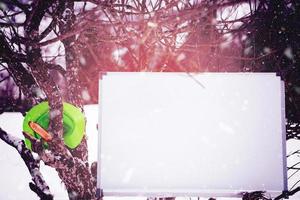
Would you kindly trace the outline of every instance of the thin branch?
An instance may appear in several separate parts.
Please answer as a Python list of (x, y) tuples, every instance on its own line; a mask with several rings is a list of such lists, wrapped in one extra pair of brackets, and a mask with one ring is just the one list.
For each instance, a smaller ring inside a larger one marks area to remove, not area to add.
[(1, 80), (0, 79), (0, 83), (8, 79), (9, 78), (11, 77), (9, 76), (6, 77)]
[(273, 199), (276, 200), (280, 200), (284, 198), (289, 198), (287, 197), (291, 196), (300, 191), (300, 186), (294, 189), (283, 193), (275, 198)]

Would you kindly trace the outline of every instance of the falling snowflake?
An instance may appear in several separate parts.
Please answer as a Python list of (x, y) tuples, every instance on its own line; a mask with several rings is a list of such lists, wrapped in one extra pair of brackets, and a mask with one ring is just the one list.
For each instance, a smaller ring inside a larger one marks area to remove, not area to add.
[(187, 56), (183, 53), (182, 53), (178, 55), (176, 61), (179, 62), (185, 59), (186, 57)]
[(289, 47), (285, 49), (284, 54), (286, 57), (292, 60), (293, 60), (294, 56), (293, 55), (292, 49), (293, 48)]
[(81, 65), (85, 66), (86, 64), (86, 59), (82, 56), (80, 56), (79, 59)]
[(268, 47), (266, 47), (263, 49), (264, 53), (269, 54), (271, 53), (271, 49)]
[(116, 61), (118, 65), (124, 65), (124, 61), (122, 59), (123, 56), (127, 53), (128, 49), (126, 48), (119, 48), (115, 50), (114, 50), (112, 54), (112, 58)]
[(82, 97), (85, 101), (89, 101), (90, 100), (90, 96), (88, 91), (87, 90), (83, 90), (82, 93)]

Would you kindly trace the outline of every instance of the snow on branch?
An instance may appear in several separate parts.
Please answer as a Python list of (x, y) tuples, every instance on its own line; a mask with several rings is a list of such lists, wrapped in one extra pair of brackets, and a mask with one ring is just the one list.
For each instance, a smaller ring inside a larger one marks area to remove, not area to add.
[(24, 141), (20, 139), (9, 134), (2, 129), (0, 127), (0, 138), (9, 145), (15, 148), (21, 156), (27, 167), (31, 175), (33, 183), (29, 183), (29, 185), (30, 189), (36, 193), (41, 199), (46, 200), (52, 200), (53, 196), (50, 191), (49, 187), (45, 181), (40, 171), (40, 166), (39, 162), (40, 162), (39, 158), (35, 158), (30, 150), (26, 148)]

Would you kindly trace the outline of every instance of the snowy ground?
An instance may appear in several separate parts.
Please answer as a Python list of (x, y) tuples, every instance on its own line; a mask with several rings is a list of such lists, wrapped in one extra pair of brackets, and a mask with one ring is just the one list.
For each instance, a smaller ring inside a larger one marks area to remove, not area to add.
[[(30, 190), (28, 185), (31, 180), (30, 176), (25, 165), (16, 150), (6, 144), (2, 141), (0, 141), (0, 183), (0, 199), (13, 200), (17, 200), (21, 199), (28, 200), (34, 200), (39, 198)], [(98, 119), (98, 106), (96, 105), (85, 106), (85, 110), (87, 118), (87, 128), (89, 152), (89, 161), (92, 162), (97, 160), (97, 136), (98, 134), (96, 126)], [(49, 185), (57, 200), (67, 200), (67, 194), (64, 188), (64, 186), (59, 179), (55, 170), (42, 164), (41, 169), (45, 179)], [(13, 134), (19, 138), (23, 138), (21, 132), (22, 128), (23, 116), (19, 113), (5, 113), (0, 116), (0, 127), (9, 133)], [(287, 144), (287, 154), (300, 147), (299, 141), (289, 141)], [(127, 197), (119, 198), (115, 197), (105, 198), (106, 200), (146, 200), (142, 197)], [(289, 188), (298, 180), (300, 180), (300, 175), (294, 175), (289, 181)], [(288, 158), (288, 164), (290, 165), (300, 160), (298, 156)], [(300, 200), (300, 195), (299, 193), (289, 199), (296, 200)], [(190, 200), (190, 198), (177, 198), (177, 200)], [(218, 200), (225, 200), (230, 198), (218, 198)], [(200, 198), (202, 200), (204, 200), (208, 198)], [(193, 200), (198, 198), (192, 198)]]
[[(32, 200), (38, 199), (36, 195), (32, 192), (30, 190), (28, 185), (31, 180), (31, 177), (25, 165), (16, 150), (6, 144), (1, 140), (0, 143), (0, 163), (0, 199), (13, 200), (25, 199)], [(87, 117), (87, 132), (88, 136), (89, 156), (89, 161), (92, 162), (97, 160), (97, 134), (98, 134), (96, 126), (98, 118), (98, 110), (97, 104), (93, 106), (86, 106), (85, 109)], [(55, 170), (49, 167), (42, 164), (41, 167), (42, 174), (43, 174), (46, 181), (49, 185), (51, 190), (55, 195), (55, 199), (62, 200), (67, 200), (68, 198), (64, 186), (61, 182)], [(24, 138), (21, 131), (22, 129), (23, 116), (19, 113), (5, 113), (0, 116), (0, 127), (7, 132), (16, 136), (20, 138)]]

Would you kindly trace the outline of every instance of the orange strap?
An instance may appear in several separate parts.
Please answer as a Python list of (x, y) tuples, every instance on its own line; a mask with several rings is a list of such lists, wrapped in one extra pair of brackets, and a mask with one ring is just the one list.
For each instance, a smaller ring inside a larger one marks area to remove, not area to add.
[(30, 121), (29, 124), (30, 127), (38, 134), (46, 141), (48, 141), (52, 140), (52, 136), (44, 129), (38, 124), (34, 122)]

